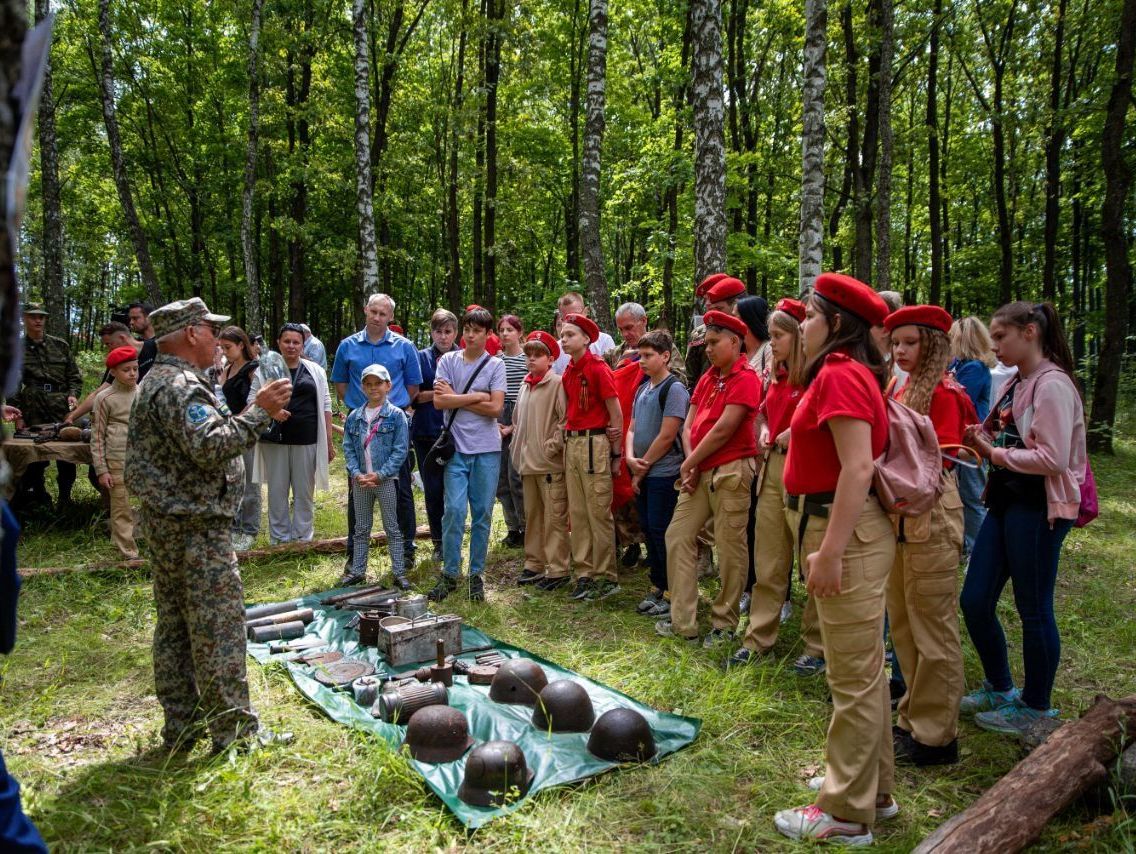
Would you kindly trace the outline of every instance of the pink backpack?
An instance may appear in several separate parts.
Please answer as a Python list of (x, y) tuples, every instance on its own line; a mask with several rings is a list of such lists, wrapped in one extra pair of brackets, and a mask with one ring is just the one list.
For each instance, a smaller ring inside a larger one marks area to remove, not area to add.
[(884, 451), (876, 460), (873, 484), (882, 508), (887, 512), (907, 517), (917, 517), (929, 511), (940, 494), (942, 461), (938, 438), (930, 417), (920, 414), (892, 398), (890, 394), (894, 379), (886, 392), (885, 402), (888, 418), (888, 441)]
[(1080, 494), (1081, 498), (1078, 516), (1074, 523), (1074, 527), (1083, 528), (1099, 516), (1099, 502), (1095, 479), (1090, 463), (1086, 457), (1085, 475), (1080, 488)]

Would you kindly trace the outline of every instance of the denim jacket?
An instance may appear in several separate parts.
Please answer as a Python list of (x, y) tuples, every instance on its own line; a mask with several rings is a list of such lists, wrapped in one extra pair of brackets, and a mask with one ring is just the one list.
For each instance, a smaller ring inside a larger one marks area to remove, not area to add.
[[(405, 413), (387, 400), (380, 411), (382, 423), (366, 450), (370, 453), (373, 471), (382, 479), (396, 477), (407, 456), (409, 447), (409, 432)], [(343, 443), (345, 460), (348, 474), (352, 479), (357, 475), (365, 473), (364, 443), (370, 431), (365, 415), (365, 405), (351, 412), (345, 424)]]

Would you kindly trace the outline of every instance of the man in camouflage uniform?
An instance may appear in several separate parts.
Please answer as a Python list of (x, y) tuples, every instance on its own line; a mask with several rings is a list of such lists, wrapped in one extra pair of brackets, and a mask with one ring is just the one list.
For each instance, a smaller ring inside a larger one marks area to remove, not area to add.
[[(82, 389), (82, 377), (67, 342), (60, 338), (45, 334), (47, 312), (41, 304), (29, 303), (24, 308), (24, 362), (20, 389), (10, 402), (22, 411), (22, 423), (27, 426), (62, 422), (76, 405)], [(50, 507), (51, 502), (45, 486), (45, 474), (49, 463), (45, 461), (31, 464), (21, 478), (14, 504), (21, 506), (44, 504)], [(60, 504), (68, 504), (76, 477), (76, 464), (57, 460), (59, 497)]]
[(241, 453), (251, 446), (292, 395), (290, 381), (280, 379), (261, 388), (251, 406), (235, 417), (215, 396), (203, 370), (212, 365), (217, 333), (228, 317), (210, 314), (202, 299), (196, 298), (167, 304), (150, 315), (160, 352), (132, 407), (125, 473), (128, 489), (141, 500), (141, 527), (150, 553), (157, 616), (153, 649), (156, 693), (166, 715), (162, 738), (167, 749), (188, 750), (207, 726), (216, 752), (257, 733), (258, 720), (250, 705), (246, 675), (243, 589), (231, 540), (231, 524), (244, 494), (244, 469)]

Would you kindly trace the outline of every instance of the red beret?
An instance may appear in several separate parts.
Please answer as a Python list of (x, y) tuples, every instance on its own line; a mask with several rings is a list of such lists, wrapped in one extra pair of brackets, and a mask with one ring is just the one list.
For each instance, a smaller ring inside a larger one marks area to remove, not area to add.
[(707, 326), (714, 326), (723, 328), (735, 333), (744, 341), (747, 327), (744, 321), (733, 315), (718, 311), (712, 310), (703, 315), (703, 323)]
[(783, 298), (775, 305), (775, 310), (782, 312), (792, 317), (799, 323), (804, 320), (806, 313), (806, 306), (798, 300), (790, 298)]
[(466, 307), (465, 311), (484, 310), (482, 306), (478, 304), (471, 304)]
[(725, 276), (709, 288), (705, 293), (705, 297), (708, 302), (719, 302), (740, 296), (746, 292), (746, 285), (738, 279), (730, 276)]
[(888, 315), (884, 322), (885, 327), (889, 332), (900, 326), (911, 325), (924, 326), (941, 331), (945, 334), (949, 332), (953, 322), (951, 315), (941, 307), (932, 305), (913, 305), (900, 308)]
[(600, 330), (593, 320), (582, 314), (577, 314), (573, 313), (565, 316), (562, 322), (576, 326), (588, 337), (590, 342), (594, 343), (598, 340)]
[(397, 334), (404, 335), (404, 329), (399, 325), (391, 322), (388, 326), (389, 329)]
[(138, 351), (132, 346), (126, 345), (112, 350), (107, 356), (105, 362), (107, 368), (114, 368), (126, 362), (138, 360)]
[(881, 297), (868, 285), (852, 277), (836, 273), (823, 273), (815, 279), (814, 289), (817, 294), (872, 326), (882, 325), (890, 310)]
[(560, 353), (560, 348), (558, 342), (554, 336), (543, 330), (538, 330), (530, 333), (526, 338), (526, 343), (531, 342), (539, 343), (545, 346), (548, 350), (553, 360), (559, 359)]
[(728, 274), (724, 273), (715, 273), (708, 276), (695, 288), (695, 295), (698, 297), (705, 297), (709, 289), (723, 279), (728, 277)]

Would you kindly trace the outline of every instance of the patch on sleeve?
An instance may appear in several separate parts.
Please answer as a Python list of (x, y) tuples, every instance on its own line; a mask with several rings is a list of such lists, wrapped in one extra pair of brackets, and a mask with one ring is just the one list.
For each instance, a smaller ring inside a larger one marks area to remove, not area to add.
[(191, 428), (196, 429), (210, 419), (216, 411), (212, 408), (199, 403), (194, 403), (189, 405), (186, 412), (187, 422)]

